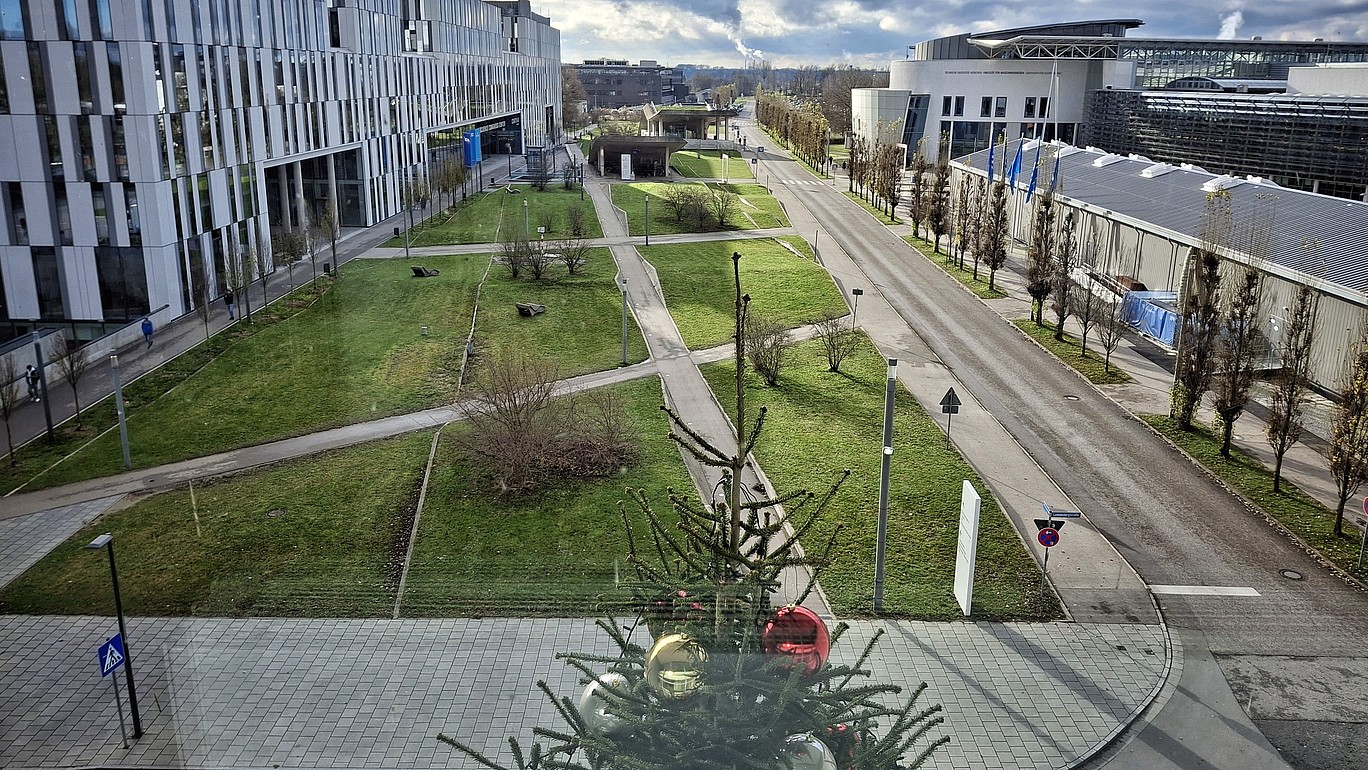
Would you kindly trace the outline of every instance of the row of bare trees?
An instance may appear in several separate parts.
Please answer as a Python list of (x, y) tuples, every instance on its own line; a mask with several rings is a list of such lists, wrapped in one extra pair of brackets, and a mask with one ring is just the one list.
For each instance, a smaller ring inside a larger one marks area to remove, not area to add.
[(811, 103), (795, 106), (787, 97), (762, 91), (756, 96), (756, 119), (800, 158), (809, 165), (819, 169), (824, 167), (828, 159), (831, 133), (829, 122), (816, 103)]
[(903, 145), (888, 143), (881, 138), (871, 142), (866, 138), (858, 135), (851, 138), (848, 165), (850, 192), (858, 194), (873, 206), (891, 217), (900, 203), (905, 169), (905, 149)]

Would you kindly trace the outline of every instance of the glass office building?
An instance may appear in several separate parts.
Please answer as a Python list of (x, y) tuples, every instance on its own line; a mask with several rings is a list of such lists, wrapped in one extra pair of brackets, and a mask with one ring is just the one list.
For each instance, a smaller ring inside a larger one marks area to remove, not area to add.
[(229, 256), (268, 242), (272, 228), (297, 228), (333, 205), (343, 226), (366, 227), (400, 212), (400, 187), (432, 161), (430, 142), (478, 129), (488, 152), (518, 152), (559, 139), (560, 33), (525, 0), (320, 0), (306, 3), (242, 0), (0, 0), (0, 266), (0, 342), (38, 327), (61, 326), (78, 339), (90, 339), (152, 311), (163, 321), (190, 311), (202, 298), (222, 295)]

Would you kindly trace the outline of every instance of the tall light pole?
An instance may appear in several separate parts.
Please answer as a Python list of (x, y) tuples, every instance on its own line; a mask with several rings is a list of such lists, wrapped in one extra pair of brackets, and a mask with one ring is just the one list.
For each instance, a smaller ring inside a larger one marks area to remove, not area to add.
[(49, 438), (54, 438), (55, 434), (50, 405), (50, 400), (47, 387), (44, 358), (39, 330), (35, 329), (32, 334), (36, 367), (38, 373), (40, 389), (40, 396), (43, 407), (47, 434)]
[(131, 647), (126, 630), (117, 573), (112, 533), (105, 533), (88, 544), (86, 548), (92, 550), (106, 549), (108, 554), (113, 592), (120, 636), (123, 642), (124, 654), (124, 669), (129, 692), (129, 700), (134, 730), (133, 738), (140, 738), (143, 734), (137, 701)]
[(885, 557), (891, 462), (893, 450), (893, 436), (894, 398), (897, 374), (897, 358), (889, 358), (886, 389), (880, 488), (876, 537), (875, 581), (874, 586), (874, 612), (883, 612), (883, 592), (885, 572)]
[(110, 354), (112, 380), (114, 388), (116, 411), (121, 443), (123, 464), (126, 469), (131, 469), (131, 459), (126, 422), (126, 418), (118, 359), (116, 354)]
[(650, 194), (647, 192), (645, 200), (645, 213), (644, 217), (645, 221), (645, 245), (649, 246), (650, 227), (649, 216), (649, 206)]
[(622, 365), (628, 365), (628, 287), (628, 279), (624, 276), (621, 281), (622, 303)]
[(529, 207), (529, 203), (526, 197), (523, 202), (525, 217), (525, 238), (530, 241), (530, 230)]

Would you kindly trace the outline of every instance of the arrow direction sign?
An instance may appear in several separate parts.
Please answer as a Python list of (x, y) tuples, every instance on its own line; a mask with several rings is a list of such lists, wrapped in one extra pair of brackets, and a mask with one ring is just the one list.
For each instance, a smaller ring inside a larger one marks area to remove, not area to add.
[(961, 405), (961, 402), (952, 386), (948, 390), (939, 403), (940, 403), (942, 413), (949, 414), (957, 414)]
[(98, 655), (102, 677), (108, 676), (124, 664), (125, 657), (122, 635), (116, 634), (99, 647)]

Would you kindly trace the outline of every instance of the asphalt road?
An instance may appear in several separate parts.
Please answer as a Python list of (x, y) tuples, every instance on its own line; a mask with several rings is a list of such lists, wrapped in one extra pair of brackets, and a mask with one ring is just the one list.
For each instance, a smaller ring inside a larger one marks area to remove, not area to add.
[[(1189, 649), (1183, 673), (1160, 708), (1123, 739), (1123, 745), (1094, 765), (1112, 768), (1277, 767), (1259, 737), (1214, 725), (1207, 741), (1200, 726), (1231, 712), (1231, 695), (1287, 763), (1297, 768), (1368, 768), (1368, 738), (1360, 736), (1368, 720), (1368, 661), (1360, 646), (1368, 636), (1368, 597), (1335, 576), (1113, 401), (1093, 389), (884, 228), (876, 227), (837, 187), (793, 185), (785, 197), (805, 208), (857, 263), (929, 347), (1022, 444), (1150, 584), (1251, 587), (1259, 596), (1159, 596), (1164, 615)], [(770, 151), (763, 162), (773, 181), (812, 178), (804, 169)], [(1280, 571), (1291, 569), (1305, 578), (1288, 580)], [(751, 131), (750, 143), (765, 141)]]

